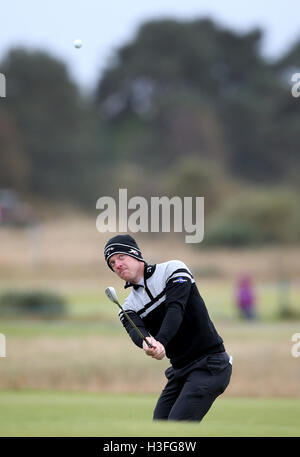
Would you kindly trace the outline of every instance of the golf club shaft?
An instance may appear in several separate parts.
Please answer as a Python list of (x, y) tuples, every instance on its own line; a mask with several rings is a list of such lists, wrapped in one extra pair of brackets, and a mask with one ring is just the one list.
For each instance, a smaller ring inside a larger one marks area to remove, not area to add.
[(130, 323), (135, 329), (144, 341), (145, 341), (149, 348), (153, 348), (153, 346), (142, 333), (127, 314), (119, 303), (117, 303), (117, 304), (122, 311), (125, 316)]

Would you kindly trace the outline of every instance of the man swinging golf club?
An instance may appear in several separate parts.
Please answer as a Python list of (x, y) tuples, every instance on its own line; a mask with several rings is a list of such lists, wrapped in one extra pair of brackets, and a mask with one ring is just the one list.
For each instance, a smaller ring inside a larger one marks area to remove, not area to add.
[(154, 265), (148, 265), (143, 258), (141, 251), (133, 238), (127, 234), (114, 236), (107, 243), (104, 250), (105, 259), (110, 269), (125, 281), (125, 288), (133, 287), (124, 303), (119, 315), (122, 323), (134, 343), (145, 351), (147, 355), (157, 360), (163, 359), (165, 355), (170, 359), (171, 366), (165, 372), (168, 381), (160, 396), (154, 411), (154, 420), (170, 420), (201, 421), (215, 400), (228, 386), (232, 371), (232, 358), (226, 353), (222, 338), (218, 334), (210, 318), (204, 302), (199, 293), (192, 274), (185, 264), (177, 259)]

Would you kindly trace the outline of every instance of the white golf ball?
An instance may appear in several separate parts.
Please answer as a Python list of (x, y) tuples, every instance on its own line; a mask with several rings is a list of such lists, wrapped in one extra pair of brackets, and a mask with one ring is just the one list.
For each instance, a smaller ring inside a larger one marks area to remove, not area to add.
[(74, 39), (74, 47), (77, 48), (81, 48), (82, 46), (82, 41), (80, 39), (76, 39), (75, 41)]

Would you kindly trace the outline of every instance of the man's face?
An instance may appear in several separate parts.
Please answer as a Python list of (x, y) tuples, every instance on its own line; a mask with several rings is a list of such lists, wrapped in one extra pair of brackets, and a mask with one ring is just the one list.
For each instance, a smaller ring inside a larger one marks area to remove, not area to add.
[(144, 263), (132, 257), (125, 254), (115, 254), (109, 259), (109, 263), (113, 270), (119, 277), (125, 281), (128, 281), (132, 283), (137, 283), (143, 277), (144, 269)]

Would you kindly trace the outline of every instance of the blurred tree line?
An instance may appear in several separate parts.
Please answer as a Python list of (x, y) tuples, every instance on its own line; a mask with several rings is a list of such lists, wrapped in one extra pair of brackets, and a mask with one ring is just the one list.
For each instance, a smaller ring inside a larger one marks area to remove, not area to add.
[[(276, 242), (299, 241), (299, 204), (296, 195), (299, 189), (300, 101), (291, 95), (291, 75), (300, 68), (300, 41), (273, 63), (263, 58), (260, 51), (263, 34), (260, 28), (241, 34), (225, 29), (207, 18), (192, 21), (160, 20), (143, 23), (132, 41), (119, 48), (112, 56), (93, 93), (83, 94), (71, 79), (64, 63), (42, 51), (32, 51), (20, 48), (11, 50), (0, 64), (0, 71), (6, 75), (8, 96), (0, 101), (0, 187), (9, 187), (29, 196), (47, 201), (74, 202), (94, 212), (96, 199), (104, 195), (116, 196), (119, 188), (126, 187), (131, 195), (152, 196), (156, 195), (205, 196), (205, 213), (211, 225), (207, 242), (241, 244), (270, 240)], [(271, 232), (263, 230), (267, 210)]]

